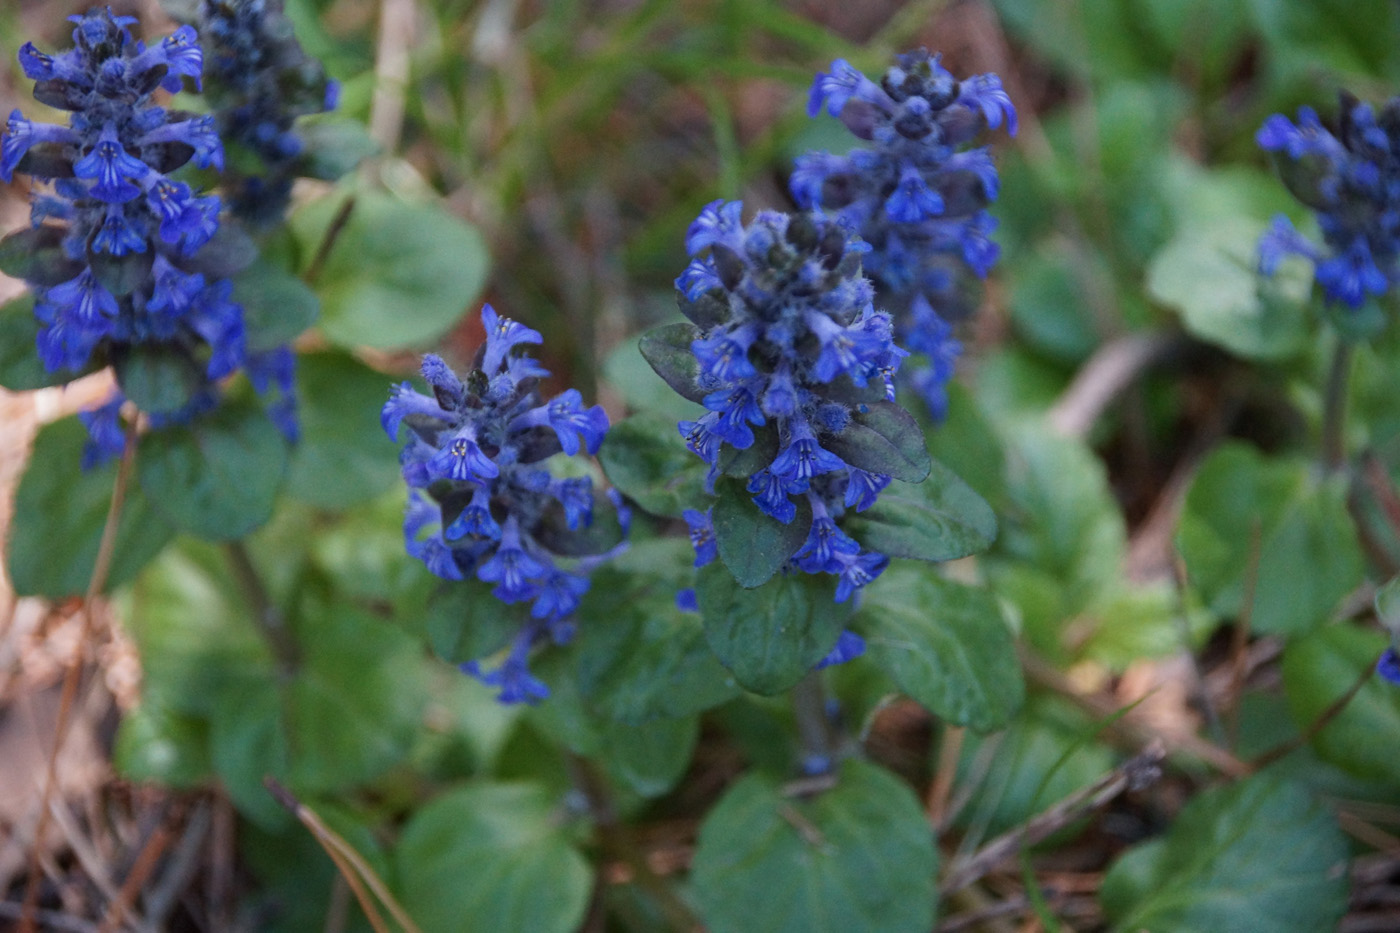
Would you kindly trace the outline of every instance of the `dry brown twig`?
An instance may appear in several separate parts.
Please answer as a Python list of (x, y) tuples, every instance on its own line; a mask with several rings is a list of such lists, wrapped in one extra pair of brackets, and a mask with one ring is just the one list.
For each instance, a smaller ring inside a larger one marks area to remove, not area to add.
[(953, 864), (939, 886), (940, 895), (947, 895), (967, 887), (997, 867), (1019, 851), (1044, 839), (1078, 819), (1103, 806), (1124, 792), (1142, 790), (1159, 779), (1166, 750), (1161, 741), (1155, 741), (1135, 756), (1087, 787), (1080, 789), (1031, 819), (996, 838), (968, 857)]

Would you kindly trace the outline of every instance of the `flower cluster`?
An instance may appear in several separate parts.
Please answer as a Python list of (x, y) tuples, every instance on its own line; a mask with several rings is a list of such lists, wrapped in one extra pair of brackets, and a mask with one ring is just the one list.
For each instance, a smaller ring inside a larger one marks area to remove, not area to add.
[(596, 453), (610, 424), (601, 406), (584, 407), (579, 392), (571, 389), (543, 403), (537, 382), (549, 372), (516, 348), (543, 342), (540, 333), (500, 316), (487, 304), (482, 313), (487, 339), (466, 379), (459, 378), (437, 355), (425, 356), (421, 369), (433, 395), (420, 394), (405, 382), (395, 387), (380, 416), (385, 431), (396, 441), (402, 426), (409, 429), (401, 456), (402, 476), (411, 490), (404, 525), (406, 549), (434, 574), (449, 581), (474, 577), (494, 586), (493, 595), (507, 604), (530, 603), (530, 621), (518, 632), (502, 665), (487, 673), (476, 660), (463, 665), (464, 671), (499, 689), (501, 702), (532, 702), (549, 694), (545, 685), (531, 675), (527, 662), (533, 645), (543, 641), (568, 642), (573, 632), (572, 616), (589, 584), (586, 572), (600, 557), (582, 557), (567, 568), (559, 562), (589, 550), (578, 546), (578, 535), (594, 522), (592, 481), (586, 477), (555, 478), (540, 462), (555, 454)]
[(332, 110), (336, 104), (339, 84), (328, 79), (320, 63), (303, 52), (283, 11), (281, 0), (203, 0), (199, 9), (198, 29), (208, 46), (207, 92), (221, 135), (230, 151), (230, 166), (223, 176), (230, 208), (234, 215), (257, 226), (279, 221), (288, 202), (294, 177), (298, 174), (305, 144), (294, 128), (297, 117)]
[(1276, 154), (1285, 185), (1300, 201), (1315, 211), (1325, 244), (1320, 247), (1298, 232), (1282, 214), (1260, 240), (1260, 269), (1270, 275), (1285, 255), (1300, 255), (1314, 263), (1316, 279), (1328, 297), (1356, 310), (1372, 295), (1382, 295), (1400, 281), (1400, 98), (1393, 98), (1377, 114), (1372, 107), (1343, 92), (1339, 128), (1335, 134), (1325, 128), (1312, 108), (1301, 107), (1296, 124), (1281, 114), (1270, 116), (1255, 138), (1263, 149)]
[(1000, 248), (989, 238), (996, 225), (985, 209), (999, 195), (998, 173), (985, 147), (968, 148), (980, 135), (1005, 123), (1010, 133), (1016, 133), (1016, 112), (996, 75), (977, 75), (960, 82), (939, 65), (939, 58), (922, 49), (901, 56), (877, 84), (842, 60), (834, 61), (830, 73), (818, 74), (812, 89), (808, 113), (815, 117), (823, 108), (841, 120), (854, 135), (873, 144), (841, 156), (816, 151), (799, 157), (789, 185), (799, 207), (827, 211), (851, 226), (871, 247), (863, 266), (875, 286), (879, 306), (894, 315), (900, 344), (927, 357), (926, 365), (909, 367), (905, 375), (938, 420), (946, 413), (946, 388), (962, 346), (952, 337), (951, 323), (975, 310), (976, 280), (984, 279), (998, 257)]
[[(16, 236), (29, 250), (24, 273), (35, 296), (38, 353), (48, 371), (80, 371), (99, 359), (116, 364), (121, 383), (125, 364), (137, 356), (159, 357), (183, 372), (188, 389), (163, 410), (151, 412), (153, 425), (182, 420), (217, 403), (215, 383), (245, 365), (261, 388), (274, 381), (287, 392), (285, 349), (253, 360), (247, 354), (242, 308), (231, 299), (232, 283), (211, 273), (206, 246), (219, 227), (220, 199), (199, 194), (170, 174), (191, 160), (200, 167), (222, 167), (223, 151), (212, 118), (161, 108), (150, 101), (155, 90), (177, 91), (186, 77), (199, 81), (203, 57), (193, 29), (185, 26), (151, 47), (133, 39), (127, 27), (134, 19), (114, 16), (109, 9), (74, 18), (74, 48), (51, 57), (26, 42), (17, 56), (40, 102), (72, 113), (67, 127), (31, 122), (16, 108), (9, 117), (0, 144), (0, 178), (8, 182), (16, 170), (52, 184), (52, 191), (34, 195), (30, 230)], [(121, 447), (120, 396), (85, 419), (98, 455), (118, 453)], [(278, 421), (286, 432), (294, 432), (294, 415), (286, 408)]]
[[(836, 525), (846, 508), (867, 509), (892, 477), (852, 467), (822, 443), (843, 433), (855, 413), (872, 400), (893, 400), (895, 374), (905, 353), (895, 345), (889, 316), (873, 309), (871, 284), (861, 275), (860, 254), (867, 247), (835, 220), (822, 214), (762, 212), (746, 227), (741, 221), (741, 202), (709, 204), (689, 229), (686, 246), (694, 259), (676, 282), (701, 330), (690, 346), (697, 365), (697, 391), (709, 411), (697, 420), (679, 423), (688, 448), (709, 463), (711, 480), (717, 475), (726, 444), (736, 450), (775, 451), (758, 459), (745, 487), (761, 511), (787, 525), (795, 520), (800, 500), (810, 505), (811, 526), (805, 543), (791, 558), (805, 572), (838, 574), (838, 602), (877, 576), (889, 562), (885, 556), (866, 551)], [(755, 427), (762, 428), (766, 444), (756, 446)]]

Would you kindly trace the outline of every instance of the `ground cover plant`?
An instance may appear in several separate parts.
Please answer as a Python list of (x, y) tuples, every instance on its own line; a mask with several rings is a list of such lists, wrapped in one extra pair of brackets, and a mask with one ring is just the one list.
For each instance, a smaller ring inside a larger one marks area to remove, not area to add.
[(0, 183), (0, 365), (12, 491), (5, 541), (9, 615), (1, 642), (0, 920), (19, 929), (492, 931), (1389, 930), (1400, 928), (1400, 490), (1396, 306), (1400, 249), (1400, 10), (1382, 0), (894, 3), (168, 0), (162, 5), (22, 2), (0, 10)]

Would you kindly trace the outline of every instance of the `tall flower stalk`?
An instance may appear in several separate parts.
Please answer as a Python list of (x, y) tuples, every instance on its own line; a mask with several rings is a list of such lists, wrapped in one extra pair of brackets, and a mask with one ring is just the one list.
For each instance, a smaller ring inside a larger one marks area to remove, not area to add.
[(986, 209), (999, 194), (999, 176), (986, 146), (973, 145), (989, 131), (1005, 124), (1012, 136), (1016, 131), (1015, 109), (996, 75), (978, 75), (959, 81), (939, 64), (939, 57), (921, 49), (904, 55), (876, 83), (839, 58), (813, 81), (808, 113), (814, 117), (824, 109), (840, 119), (857, 138), (872, 145), (839, 155), (816, 151), (799, 157), (790, 180), (791, 193), (800, 207), (829, 213), (857, 233), (869, 246), (862, 263), (874, 286), (875, 304), (892, 316), (900, 345), (921, 356), (904, 372), (905, 383), (922, 397), (933, 419), (942, 420), (947, 408), (946, 387), (962, 349), (951, 326), (975, 311), (979, 284), (996, 262), (1000, 249), (990, 237), (997, 225)]
[[(199, 193), (172, 174), (187, 163), (216, 170), (223, 166), (223, 149), (212, 118), (161, 107), (153, 98), (157, 91), (178, 91), (186, 79), (198, 84), (204, 59), (194, 30), (186, 26), (151, 46), (133, 38), (128, 28), (135, 20), (103, 10), (74, 18), (73, 48), (51, 56), (26, 42), (18, 58), (40, 102), (71, 113), (67, 126), (31, 122), (18, 108), (10, 114), (0, 144), (0, 179), (10, 181), (16, 171), (29, 175), (42, 186), (34, 193), (30, 229), (17, 235), (38, 321), (37, 351), (47, 370), (77, 374), (97, 365), (113, 364), (122, 391), (84, 419), (92, 440), (87, 457), (89, 463), (121, 452), (120, 410), (130, 394), (154, 426), (183, 421), (218, 404), (218, 382), (243, 367), (260, 390), (282, 383), (289, 356), (285, 349), (254, 355), (247, 351), (242, 309), (232, 298), (229, 258), (210, 243), (220, 228), (220, 198)], [(276, 406), (272, 413), (286, 434), (295, 435), (295, 412)]]
[(470, 372), (461, 379), (436, 355), (425, 356), (421, 369), (432, 395), (423, 394), (406, 382), (395, 387), (381, 414), (382, 426), (393, 440), (407, 428), (400, 461), (410, 496), (403, 526), (407, 551), (441, 579), (490, 584), (492, 596), (506, 604), (529, 604), (529, 616), (513, 637), (500, 664), (488, 671), (480, 658), (466, 662), (461, 669), (498, 690), (502, 703), (533, 702), (548, 696), (548, 688), (529, 671), (531, 649), (543, 643), (566, 644), (574, 634), (573, 616), (589, 586), (588, 571), (611, 552), (617, 542), (594, 546), (589, 535), (596, 507), (589, 476), (554, 476), (543, 462), (555, 455), (596, 454), (609, 425), (601, 406), (585, 407), (578, 391), (570, 389), (545, 402), (539, 394), (539, 380), (550, 373), (522, 349), (543, 342), (539, 332), (498, 315), (489, 304), (481, 311), (487, 337)]

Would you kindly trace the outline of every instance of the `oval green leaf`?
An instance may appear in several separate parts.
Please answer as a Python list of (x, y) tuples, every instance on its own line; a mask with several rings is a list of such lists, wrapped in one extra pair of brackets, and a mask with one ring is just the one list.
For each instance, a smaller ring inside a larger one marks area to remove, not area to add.
[(990, 506), (951, 470), (933, 460), (929, 477), (917, 485), (895, 482), (881, 493), (877, 502), (864, 512), (848, 514), (843, 523), (846, 531), (867, 548), (890, 556), (930, 561), (946, 561), (975, 554), (987, 549), (996, 538), (997, 528), (996, 518)]
[[(428, 343), (448, 331), (477, 300), (484, 286), (490, 262), (486, 243), (479, 231), (437, 206), (408, 204), (380, 191), (362, 191), (355, 194), (355, 203), (328, 254), (315, 286), (322, 302), (321, 329), (330, 341), (344, 347), (368, 346), (384, 349), (399, 349)], [(307, 263), (318, 254), (325, 234), (344, 201), (343, 195), (319, 200), (294, 213), (289, 222)]]
[(780, 576), (755, 589), (738, 587), (722, 567), (712, 564), (702, 569), (698, 577), (697, 596), (709, 646), (742, 687), (757, 693), (771, 696), (792, 687), (831, 650), (849, 616), (851, 605), (834, 602), (835, 582), (832, 577), (793, 573)]
[[(16, 495), (8, 545), (9, 572), (16, 593), (57, 598), (85, 594), (93, 569), (118, 470), (114, 461), (86, 471), (79, 468), (88, 434), (78, 420), (69, 418), (40, 430)], [(166, 546), (175, 532), (134, 482), (127, 489), (107, 579), (108, 590), (128, 581)]]
[(866, 637), (868, 659), (888, 672), (902, 690), (934, 714), (952, 723), (985, 733), (1006, 726), (1024, 699), (1024, 685), (1012, 635), (993, 596), (984, 590), (943, 580), (928, 566), (896, 564), (867, 587), (852, 625)]
[(894, 776), (869, 762), (851, 759), (842, 764), (835, 787), (810, 798), (785, 795), (778, 779), (763, 773), (752, 773), (733, 785), (702, 824), (692, 867), (695, 896), (709, 933), (811, 933), (815, 931), (879, 931), (883, 933), (926, 933), (934, 926), (937, 856), (931, 830), (913, 791)]
[(259, 407), (248, 402), (227, 401), (217, 410), (186, 425), (151, 432), (142, 439), (138, 453), (139, 482), (164, 517), (181, 530), (211, 540), (237, 539), (265, 522), (271, 516), (276, 495), (287, 465), (288, 451), (283, 437)]

